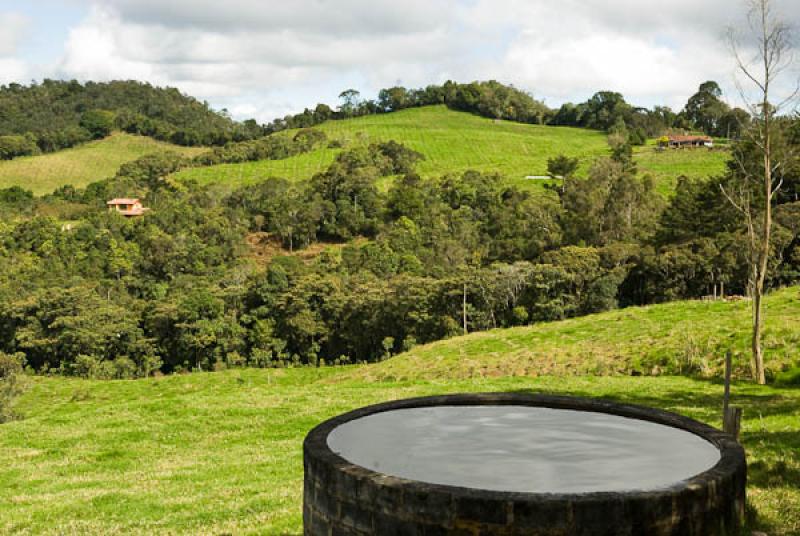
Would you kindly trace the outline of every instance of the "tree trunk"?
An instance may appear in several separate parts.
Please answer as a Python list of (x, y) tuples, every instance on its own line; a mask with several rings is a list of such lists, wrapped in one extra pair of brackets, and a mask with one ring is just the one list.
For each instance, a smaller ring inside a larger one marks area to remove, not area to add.
[[(757, 383), (766, 384), (763, 355), (761, 345), (762, 323), (762, 300), (764, 289), (765, 278), (768, 266), (772, 219), (771, 210), (771, 203), (773, 194), (771, 152), (771, 116), (772, 112), (768, 98), (769, 94), (769, 66), (765, 55), (765, 67), (767, 76), (765, 80), (762, 105), (764, 118), (763, 153), (764, 174), (763, 179), (764, 197), (764, 206), (762, 226), (762, 239), (759, 245), (756, 279), (754, 283), (753, 326), (752, 348)], [(763, 50), (768, 50), (768, 45), (765, 41)]]
[(757, 382), (762, 385), (766, 383), (762, 350), (761, 345), (762, 309), (762, 297), (760, 291), (755, 290), (753, 300), (753, 324), (752, 347), (752, 352), (755, 369), (755, 374)]
[(755, 374), (757, 382), (762, 385), (766, 383), (763, 355), (761, 341), (763, 318), (763, 307), (762, 302), (766, 272), (767, 272), (772, 219), (771, 214), (772, 185), (771, 164), (769, 111), (765, 108), (769, 105), (765, 101), (764, 167), (764, 193), (765, 197), (763, 214), (761, 243), (759, 246), (756, 273), (756, 279), (753, 286), (753, 322), (752, 351), (755, 368)]

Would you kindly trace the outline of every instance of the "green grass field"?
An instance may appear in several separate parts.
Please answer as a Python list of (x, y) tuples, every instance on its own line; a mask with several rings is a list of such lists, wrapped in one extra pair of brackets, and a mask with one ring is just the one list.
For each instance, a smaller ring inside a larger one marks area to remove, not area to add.
[[(526, 179), (526, 175), (545, 175), (547, 158), (562, 154), (580, 158), (579, 174), (585, 174), (592, 160), (608, 154), (605, 133), (585, 129), (531, 125), (493, 120), (450, 110), (443, 106), (431, 106), (392, 113), (324, 123), (318, 127), (332, 139), (343, 140), (348, 147), (392, 139), (406, 144), (427, 157), (417, 168), (423, 176), (439, 176), (448, 173), (459, 173), (469, 169), (503, 174), (510, 183), (526, 189), (540, 190), (547, 180)], [(108, 138), (51, 154), (0, 161), (0, 189), (17, 185), (42, 195), (68, 183), (78, 188), (114, 175), (122, 164), (152, 152), (168, 149), (192, 156), (202, 152), (204, 148), (184, 148), (138, 136), (116, 133)], [(269, 177), (282, 177), (292, 180), (304, 180), (327, 167), (341, 150), (324, 147), (286, 160), (252, 162), (187, 169), (175, 175), (180, 179), (193, 179), (203, 184), (214, 183), (228, 188), (260, 181)], [(671, 192), (679, 175), (702, 177), (722, 173), (728, 153), (721, 151), (691, 150), (656, 152), (651, 145), (634, 150), (641, 173), (650, 173), (656, 177), (659, 191), (666, 196)], [(277, 135), (293, 135), (291, 131)], [(382, 188), (390, 183), (382, 181)]]
[(0, 161), (0, 189), (16, 185), (32, 191), (38, 195), (50, 193), (59, 187), (68, 184), (78, 187), (113, 176), (122, 164), (136, 159), (146, 154), (163, 150), (170, 150), (189, 156), (195, 155), (205, 150), (204, 148), (188, 148), (157, 141), (148, 137), (136, 136), (124, 133), (115, 133), (107, 138), (62, 151), (38, 156), (17, 158), (9, 161)]
[[(481, 341), (509, 340), (518, 345), (556, 344), (591, 363), (594, 349), (617, 348), (620, 361), (644, 346), (624, 347), (625, 336), (646, 337), (666, 354), (674, 353), (668, 340), (716, 333), (713, 318), (732, 328), (737, 326), (743, 305), (683, 303), (599, 315), (584, 323), (570, 321), (454, 339), (424, 347), (380, 364), (326, 369), (239, 370), (181, 375), (132, 381), (97, 381), (63, 378), (31, 378), (29, 390), (16, 406), (24, 419), (0, 425), (0, 534), (194, 534), (301, 534), (302, 439), (313, 426), (325, 419), (358, 406), (405, 397), (456, 392), (513, 391), (591, 396), (664, 408), (719, 426), (722, 387), (717, 380), (681, 377), (579, 376), (574, 371), (549, 366), (557, 358), (548, 352), (521, 360), (520, 347), (500, 342), (481, 347)], [(750, 525), (773, 536), (800, 535), (800, 389), (763, 387), (740, 381), (733, 385), (733, 403), (744, 408), (742, 440), (748, 455), (748, 501), (755, 518)], [(775, 344), (787, 323), (800, 314), (796, 287), (768, 297), (768, 346)], [(527, 366), (497, 367), (503, 360)], [(730, 337), (725, 331), (713, 336)]]
[[(547, 158), (561, 154), (581, 158), (580, 174), (584, 174), (593, 159), (609, 154), (605, 134), (597, 131), (576, 128), (529, 125), (505, 121), (495, 121), (466, 113), (449, 110), (444, 105), (404, 110), (395, 113), (328, 122), (316, 127), (326, 132), (330, 139), (344, 140), (349, 146), (393, 139), (403, 143), (425, 155), (427, 159), (417, 167), (422, 176), (435, 176), (472, 169), (480, 171), (501, 173), (513, 184), (526, 188), (539, 188), (547, 181), (524, 179), (529, 175), (546, 175)], [(248, 184), (270, 177), (281, 177), (293, 180), (304, 180), (328, 166), (339, 150), (323, 148), (312, 152), (285, 160), (252, 162), (191, 169), (175, 174), (179, 178), (191, 178), (201, 183), (222, 182), (228, 184)], [(682, 174), (701, 177), (722, 173), (727, 153), (698, 150), (656, 152), (651, 145), (636, 149), (636, 159), (641, 172), (653, 174), (657, 179), (660, 191), (666, 194), (673, 188), (676, 177)]]
[[(725, 352), (732, 351), (736, 375), (749, 377), (750, 300), (732, 301), (690, 301), (629, 308), (550, 323), (480, 332), (456, 339), (440, 341), (413, 349), (407, 354), (365, 371), (369, 379), (379, 380), (412, 378), (441, 379), (479, 376), (494, 377), (510, 375), (559, 375), (652, 373), (668, 365), (685, 373), (709, 376), (717, 375), (723, 366)], [(779, 373), (783, 368), (800, 362), (800, 287), (791, 287), (773, 293), (767, 297), (765, 306), (764, 349), (768, 372)]]

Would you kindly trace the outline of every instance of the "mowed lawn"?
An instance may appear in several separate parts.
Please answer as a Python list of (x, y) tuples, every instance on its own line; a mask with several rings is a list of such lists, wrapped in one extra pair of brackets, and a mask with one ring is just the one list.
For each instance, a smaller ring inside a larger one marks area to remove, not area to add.
[[(418, 171), (424, 176), (439, 176), (449, 173), (459, 173), (470, 169), (503, 174), (509, 182), (524, 188), (539, 189), (549, 181), (524, 178), (528, 176), (547, 175), (547, 159), (562, 154), (579, 158), (581, 162), (579, 174), (584, 176), (594, 158), (609, 155), (605, 133), (586, 129), (522, 124), (506, 121), (497, 121), (462, 112), (453, 111), (443, 106), (430, 106), (385, 114), (328, 122), (316, 127), (326, 132), (330, 139), (342, 140), (350, 147), (381, 141), (394, 140), (403, 143), (425, 155), (426, 160), (418, 165)], [(293, 180), (304, 180), (327, 167), (341, 150), (325, 148), (284, 160), (251, 162), (190, 169), (176, 174), (177, 178), (194, 179), (202, 183), (218, 182), (236, 185), (257, 182), (269, 177), (281, 177)], [(660, 191), (668, 193), (673, 187), (678, 175), (707, 176), (722, 173), (727, 156), (726, 152), (692, 151), (656, 152), (652, 146), (636, 148), (636, 158), (641, 173), (650, 173), (657, 179)]]
[[(375, 382), (352, 379), (353, 367), (342, 369), (235, 370), (130, 381), (96, 381), (37, 377), (18, 407), (26, 419), (0, 425), (0, 533), (57, 535), (166, 534), (218, 535), (225, 534), (302, 534), (302, 441), (307, 432), (322, 420), (357, 407), (398, 398), (442, 393), (504, 391), (568, 394), (606, 398), (668, 409), (720, 426), (721, 384), (678, 377), (545, 377), (475, 378), (447, 381), (418, 380)], [(751, 524), (773, 535), (799, 534), (800, 528), (800, 462), (800, 391), (740, 383), (733, 386), (734, 403), (744, 407), (743, 442), (749, 456), (748, 501), (758, 520)]]
[(8, 161), (0, 161), (0, 188), (18, 186), (32, 191), (38, 195), (51, 193), (59, 187), (68, 184), (78, 187), (83, 187), (90, 183), (114, 176), (121, 165), (150, 153), (166, 150), (170, 150), (189, 156), (199, 154), (207, 149), (182, 147), (154, 140), (148, 137), (132, 135), (118, 132), (104, 139), (87, 143), (74, 148), (38, 156), (16, 158)]

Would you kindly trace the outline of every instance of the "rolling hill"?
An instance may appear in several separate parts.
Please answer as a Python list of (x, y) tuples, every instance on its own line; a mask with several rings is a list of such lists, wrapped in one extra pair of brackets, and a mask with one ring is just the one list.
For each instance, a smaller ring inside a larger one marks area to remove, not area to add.
[[(683, 302), (608, 313), (579, 319), (472, 335), (424, 346), (380, 364), (338, 368), (242, 369), (123, 381), (104, 381), (59, 377), (33, 377), (17, 408), (24, 418), (0, 426), (0, 533), (18, 534), (302, 534), (302, 442), (306, 433), (322, 420), (360, 406), (405, 397), (458, 392), (512, 391), (592, 396), (668, 409), (720, 426), (721, 386), (717, 380), (684, 377), (574, 376), (575, 372), (621, 373), (637, 354), (682, 361), (692, 340), (698, 347), (694, 359), (715, 365), (719, 352), (740, 346), (739, 333), (746, 316), (746, 303)], [(748, 454), (748, 497), (751, 528), (785, 536), (800, 532), (800, 456), (800, 391), (740, 382), (733, 385), (733, 403), (744, 408), (742, 440)], [(798, 359), (797, 323), (800, 313), (797, 287), (772, 294), (767, 303), (768, 362)]]
[(113, 176), (122, 164), (136, 159), (146, 154), (166, 150), (170, 150), (192, 157), (206, 149), (195, 147), (183, 147), (155, 140), (149, 137), (133, 135), (125, 133), (115, 133), (107, 138), (53, 153), (36, 156), (20, 157), (12, 160), (0, 161), (0, 188), (18, 186), (32, 191), (38, 195), (50, 193), (59, 187), (68, 184), (78, 187), (83, 187), (90, 183)]
[[(331, 140), (340, 140), (346, 147), (393, 139), (425, 154), (426, 160), (419, 164), (418, 171), (424, 176), (438, 176), (472, 169), (504, 174), (509, 182), (523, 188), (538, 189), (549, 180), (524, 178), (546, 174), (547, 159), (562, 153), (580, 159), (579, 175), (585, 175), (592, 159), (609, 154), (604, 133), (588, 129), (534, 125), (488, 119), (438, 105), (343, 120), (332, 120), (315, 127), (325, 132)], [(147, 137), (116, 133), (108, 138), (57, 152), (0, 162), (0, 188), (17, 185), (41, 195), (67, 184), (79, 187), (112, 176), (122, 164), (152, 152), (168, 149), (190, 156), (198, 155), (204, 148), (188, 148), (157, 141)], [(269, 177), (281, 177), (293, 180), (304, 180), (328, 166), (342, 149), (325, 147), (282, 160), (268, 160), (186, 169), (176, 174), (176, 178), (196, 180), (202, 184), (214, 183), (232, 187), (257, 182)], [(659, 191), (666, 196), (671, 192), (679, 175), (707, 177), (724, 171), (727, 153), (723, 151), (691, 150), (657, 152), (652, 145), (635, 148), (635, 158), (641, 172), (656, 176)], [(274, 134), (278, 136), (292, 136), (295, 130)]]
[[(744, 378), (750, 378), (749, 342), (751, 315), (749, 300), (683, 301), (640, 307), (633, 307), (549, 323), (480, 332), (418, 347), (405, 354), (362, 372), (370, 379), (429, 379), (513, 376), (605, 374), (644, 375), (666, 373), (687, 373), (710, 377), (720, 375), (723, 369), (725, 352), (733, 352), (735, 373)], [(800, 287), (790, 287), (770, 294), (765, 301), (765, 358), (769, 370), (774, 374), (800, 361)]]
[[(599, 131), (576, 128), (533, 125), (488, 119), (467, 113), (454, 111), (442, 106), (428, 106), (384, 114), (327, 122), (315, 127), (324, 131), (330, 139), (341, 140), (347, 146), (391, 139), (403, 143), (425, 155), (427, 159), (418, 165), (418, 171), (424, 176), (433, 176), (470, 169), (504, 174), (511, 183), (527, 188), (538, 188), (546, 181), (524, 178), (529, 175), (546, 175), (547, 159), (560, 154), (581, 158), (580, 174), (585, 174), (592, 159), (609, 154), (605, 134)], [(180, 179), (193, 179), (203, 183), (248, 184), (273, 176), (296, 180), (307, 179), (330, 164), (340, 149), (323, 148), (284, 160), (251, 162), (185, 170), (175, 175)], [(679, 174), (704, 177), (720, 173), (724, 170), (727, 155), (724, 151), (692, 150), (658, 152), (651, 146), (636, 148), (636, 160), (641, 171), (655, 175), (662, 193), (670, 193)], [(291, 130), (278, 135), (293, 135)]]

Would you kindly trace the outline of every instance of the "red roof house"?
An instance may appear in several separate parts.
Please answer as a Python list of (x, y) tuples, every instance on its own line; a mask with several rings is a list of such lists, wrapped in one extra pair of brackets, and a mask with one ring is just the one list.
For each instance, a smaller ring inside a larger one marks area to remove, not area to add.
[(710, 136), (700, 135), (668, 135), (661, 139), (659, 145), (673, 148), (694, 147), (713, 147), (713, 140)]
[(131, 217), (140, 216), (150, 209), (143, 207), (139, 199), (133, 198), (116, 198), (107, 202), (107, 205), (111, 211), (115, 211), (122, 216)]

